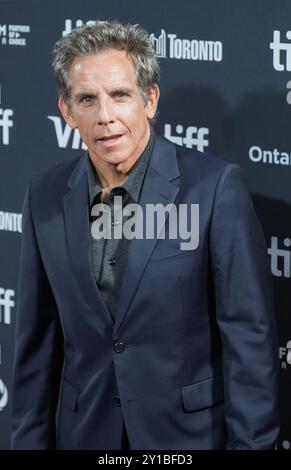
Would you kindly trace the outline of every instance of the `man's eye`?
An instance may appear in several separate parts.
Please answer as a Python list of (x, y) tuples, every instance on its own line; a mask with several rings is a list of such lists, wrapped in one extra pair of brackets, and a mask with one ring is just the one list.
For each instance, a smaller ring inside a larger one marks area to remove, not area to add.
[(85, 96), (80, 99), (80, 103), (83, 105), (89, 105), (93, 103), (93, 97), (89, 96)]
[(113, 96), (118, 99), (126, 97), (130, 96), (129, 95), (127, 92), (123, 91), (120, 90), (120, 91), (115, 92)]

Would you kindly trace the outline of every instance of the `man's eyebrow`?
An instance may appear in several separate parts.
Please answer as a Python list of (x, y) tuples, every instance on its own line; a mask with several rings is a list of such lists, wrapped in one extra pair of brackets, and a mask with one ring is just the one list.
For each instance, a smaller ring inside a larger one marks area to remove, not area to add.
[[(112, 89), (107, 91), (109, 94), (113, 94), (117, 92), (124, 92), (130, 94), (133, 92), (132, 88), (124, 86), (115, 86), (117, 87), (112, 87)], [(97, 94), (93, 92), (80, 92), (75, 95), (75, 99), (78, 100), (79, 100), (86, 97), (95, 98), (97, 97)]]
[(111, 93), (118, 92), (116, 91), (121, 92), (119, 91), (123, 92), (130, 93), (132, 92), (132, 89), (128, 87), (122, 86), (117, 86), (112, 89)]
[(96, 98), (97, 95), (93, 93), (80, 92), (82, 93), (77, 93), (74, 98), (78, 101), (85, 97)]

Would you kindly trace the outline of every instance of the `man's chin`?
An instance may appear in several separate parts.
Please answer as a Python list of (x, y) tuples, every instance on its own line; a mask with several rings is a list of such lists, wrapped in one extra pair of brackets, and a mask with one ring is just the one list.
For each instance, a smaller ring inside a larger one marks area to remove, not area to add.
[(115, 164), (116, 166), (116, 171), (120, 173), (125, 174), (129, 173), (135, 162), (129, 157), (126, 158), (121, 160), (121, 159)]

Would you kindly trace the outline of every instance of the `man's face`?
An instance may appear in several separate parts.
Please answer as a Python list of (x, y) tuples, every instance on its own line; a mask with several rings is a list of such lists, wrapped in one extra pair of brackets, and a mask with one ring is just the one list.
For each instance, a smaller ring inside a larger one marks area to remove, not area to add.
[(75, 58), (70, 68), (71, 90), (71, 104), (69, 108), (61, 98), (59, 102), (59, 106), (66, 122), (73, 128), (78, 128), (82, 139), (88, 147), (89, 153), (93, 162), (108, 165), (130, 166), (140, 155), (146, 146), (149, 136), (149, 119), (154, 117), (159, 97), (159, 91), (157, 85), (153, 88), (147, 102), (145, 103), (138, 86), (134, 67), (132, 62), (125, 52), (112, 49), (108, 49), (97, 54)]

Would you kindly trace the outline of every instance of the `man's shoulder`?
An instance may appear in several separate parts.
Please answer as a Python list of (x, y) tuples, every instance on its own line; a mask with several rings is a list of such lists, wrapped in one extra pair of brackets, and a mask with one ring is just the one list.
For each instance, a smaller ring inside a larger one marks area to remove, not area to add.
[(160, 135), (159, 136), (160, 142), (162, 142), (170, 148), (175, 149), (179, 169), (182, 175), (189, 176), (196, 174), (206, 174), (209, 176), (214, 175), (218, 176), (232, 168), (236, 168), (240, 169), (240, 167), (237, 163), (207, 152), (202, 152), (192, 148), (187, 148), (172, 142)]
[(78, 156), (65, 162), (60, 163), (48, 168), (35, 173), (31, 179), (31, 188), (34, 193), (40, 191), (48, 190), (57, 191), (59, 190), (62, 191), (66, 188), (67, 183), (70, 177), (73, 173), (75, 169), (79, 166), (84, 156), (83, 154), (79, 155)]

